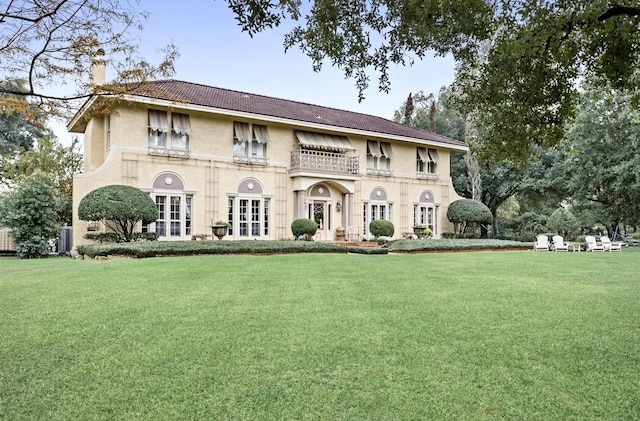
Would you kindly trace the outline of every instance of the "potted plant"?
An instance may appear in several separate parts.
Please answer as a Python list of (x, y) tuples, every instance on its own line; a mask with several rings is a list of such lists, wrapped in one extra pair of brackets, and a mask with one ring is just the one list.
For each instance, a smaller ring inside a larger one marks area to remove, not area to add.
[(227, 221), (219, 220), (212, 224), (212, 231), (213, 235), (217, 237), (220, 241), (227, 233), (229, 228), (231, 226)]
[(429, 238), (433, 235), (433, 231), (429, 228), (427, 224), (421, 223), (417, 224), (413, 227), (414, 234), (420, 238)]

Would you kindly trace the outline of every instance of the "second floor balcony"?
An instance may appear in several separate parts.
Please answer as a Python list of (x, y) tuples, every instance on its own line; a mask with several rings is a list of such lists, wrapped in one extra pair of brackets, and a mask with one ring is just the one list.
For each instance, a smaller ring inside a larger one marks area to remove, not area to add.
[(350, 156), (341, 153), (302, 149), (291, 153), (291, 169), (295, 170), (314, 171), (312, 172), (352, 175), (359, 175), (359, 156)]

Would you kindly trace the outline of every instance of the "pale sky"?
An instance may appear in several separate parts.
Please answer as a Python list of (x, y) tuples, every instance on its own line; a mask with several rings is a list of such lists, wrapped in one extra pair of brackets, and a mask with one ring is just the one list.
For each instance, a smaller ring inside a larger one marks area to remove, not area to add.
[[(377, 75), (372, 74), (370, 86), (365, 93), (365, 99), (359, 103), (354, 80), (345, 79), (341, 70), (325, 65), (320, 73), (313, 71), (311, 60), (296, 48), (285, 53), (283, 47), (284, 35), (293, 24), (285, 23), (284, 27), (268, 30), (251, 38), (246, 33), (242, 33), (225, 1), (221, 0), (195, 0), (172, 2), (158, 2), (154, 0), (140, 0), (140, 9), (149, 13), (143, 32), (139, 34), (141, 51), (148, 61), (157, 63), (161, 56), (158, 50), (173, 41), (181, 54), (175, 62), (175, 79), (246, 92), (370, 114), (390, 119), (410, 92), (437, 93), (442, 86), (452, 84), (454, 77), (454, 63), (451, 57), (446, 58), (429, 56), (410, 67), (393, 67), (390, 74), (391, 90), (388, 94), (377, 91)], [(71, 137), (63, 130), (56, 129), (59, 139), (65, 141)], [(107, 67), (107, 80), (111, 76)]]

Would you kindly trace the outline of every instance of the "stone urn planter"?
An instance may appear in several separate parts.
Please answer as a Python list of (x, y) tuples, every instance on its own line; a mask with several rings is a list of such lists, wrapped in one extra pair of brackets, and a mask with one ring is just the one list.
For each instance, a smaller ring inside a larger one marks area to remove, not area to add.
[(223, 221), (217, 221), (216, 223), (211, 226), (212, 230), (212, 234), (220, 240), (225, 236), (226, 236), (228, 231), (229, 225), (227, 222)]

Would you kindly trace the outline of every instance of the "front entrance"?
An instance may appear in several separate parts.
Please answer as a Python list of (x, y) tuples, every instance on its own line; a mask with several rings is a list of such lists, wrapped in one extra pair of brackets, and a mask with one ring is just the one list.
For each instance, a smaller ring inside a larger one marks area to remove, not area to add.
[(328, 220), (326, 219), (328, 215), (326, 211), (327, 209), (327, 201), (315, 201), (315, 199), (313, 203), (312, 214), (310, 219), (314, 220), (318, 226), (318, 230), (316, 234), (316, 240), (324, 240), (328, 239), (327, 232), (328, 225)]

